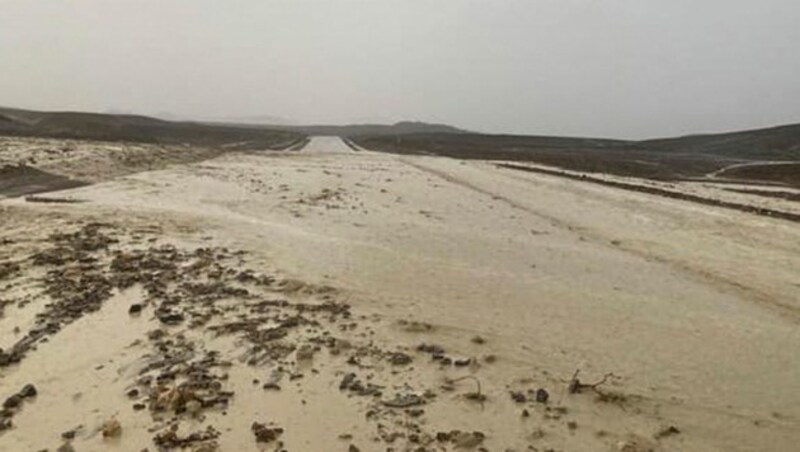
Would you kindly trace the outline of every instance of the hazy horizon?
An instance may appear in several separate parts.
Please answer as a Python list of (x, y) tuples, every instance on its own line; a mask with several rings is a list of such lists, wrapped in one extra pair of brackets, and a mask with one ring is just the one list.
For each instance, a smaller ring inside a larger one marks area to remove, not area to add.
[(800, 39), (800, 3), (787, 0), (745, 1), (565, 0), (441, 1), (246, 1), (227, 3), (205, 0), (31, 1), (0, 0), (0, 57), (6, 63), (0, 73), (0, 105), (43, 110), (120, 111), (149, 115), (217, 119), (268, 117), (295, 124), (336, 124), (414, 120), (442, 123), (481, 132), (639, 138), (756, 128), (800, 122), (800, 64), (796, 47)]

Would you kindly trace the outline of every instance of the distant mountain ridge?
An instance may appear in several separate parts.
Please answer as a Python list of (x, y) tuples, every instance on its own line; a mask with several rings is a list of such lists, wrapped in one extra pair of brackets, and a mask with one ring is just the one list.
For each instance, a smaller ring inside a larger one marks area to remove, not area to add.
[(348, 137), (409, 137), (416, 137), (428, 147), (435, 149), (439, 142), (450, 147), (457, 141), (469, 141), (469, 146), (504, 153), (522, 153), (536, 149), (549, 151), (566, 150), (621, 152), (625, 151), (703, 155), (711, 155), (734, 159), (783, 160), (800, 161), (800, 123), (767, 128), (723, 133), (691, 135), (679, 137), (642, 140), (625, 140), (550, 136), (480, 134), (448, 125), (413, 121), (403, 121), (392, 124), (316, 125), (268, 125), (216, 122), (174, 121), (133, 114), (112, 114), (62, 111), (50, 112), (0, 107), (0, 134), (10, 135), (111, 140), (218, 145), (234, 142), (253, 142), (252, 146), (259, 146), (278, 138), (287, 141), (305, 135), (334, 135)]
[(0, 107), (0, 135), (98, 140), (107, 141), (125, 141), (166, 144), (186, 144), (202, 146), (224, 146), (234, 149), (264, 149), (285, 146), (302, 138), (301, 134), (288, 130), (269, 128), (249, 128), (232, 125), (217, 125), (188, 122), (169, 121), (145, 116), (129, 114), (112, 114), (77, 112), (46, 112)]
[(177, 121), (127, 113), (99, 113), (62, 111), (48, 112), (0, 107), (0, 134), (48, 137), (141, 141), (154, 142), (184, 140), (189, 143), (194, 142), (190, 132), (200, 135), (207, 134), (229, 134), (241, 133), (244, 139), (252, 135), (268, 131), (307, 135), (336, 135), (340, 136), (363, 135), (390, 135), (420, 133), (434, 133), (449, 134), (469, 132), (445, 124), (433, 124), (416, 121), (403, 121), (391, 125), (375, 124), (335, 125), (303, 125), (261, 124), (213, 121)]

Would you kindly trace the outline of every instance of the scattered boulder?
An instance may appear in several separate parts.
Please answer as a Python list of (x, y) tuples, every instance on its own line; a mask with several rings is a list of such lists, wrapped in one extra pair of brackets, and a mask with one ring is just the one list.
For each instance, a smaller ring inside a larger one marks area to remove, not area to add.
[(354, 382), (355, 382), (357, 377), (355, 373), (347, 373), (343, 378), (340, 383), (339, 388), (341, 390), (345, 390), (349, 389)]
[(485, 344), (486, 341), (483, 337), (479, 336), (475, 335), (477, 336), (472, 337), (471, 340), (472, 343), (479, 345)]
[(296, 350), (295, 354), (297, 361), (308, 361), (312, 360), (315, 353), (316, 352), (315, 347), (310, 344), (303, 344)]
[(382, 392), (380, 387), (371, 383), (363, 384), (354, 373), (348, 373), (343, 378), (338, 388), (343, 391), (349, 391), (361, 396), (380, 396)]
[(279, 436), (283, 433), (283, 429), (279, 427), (271, 427), (261, 423), (255, 422), (251, 425), (251, 431), (255, 434), (256, 442), (261, 443), (268, 443), (277, 440)]
[(401, 366), (411, 364), (412, 360), (411, 356), (401, 352), (394, 352), (389, 356), (388, 360), (390, 364), (397, 366)]
[(545, 389), (541, 388), (536, 390), (535, 397), (537, 402), (540, 403), (547, 403), (549, 399), (549, 394)]
[(19, 393), (19, 395), (23, 398), (28, 398), (35, 397), (37, 394), (37, 390), (33, 384), (26, 384)]
[(676, 427), (671, 425), (660, 430), (654, 435), (655, 439), (659, 439), (678, 434), (682, 432)]
[(166, 311), (157, 312), (157, 317), (163, 324), (172, 326), (177, 325), (184, 321), (184, 314), (177, 312)]
[(56, 452), (75, 452), (75, 451), (74, 447), (68, 442), (66, 442), (56, 449)]
[(449, 443), (453, 444), (455, 448), (468, 449), (474, 448), (482, 444), (486, 437), (484, 433), (478, 431), (470, 432), (463, 432), (458, 430), (454, 430), (449, 432), (438, 432), (436, 435), (436, 441), (443, 443)]
[(120, 436), (122, 432), (122, 427), (119, 421), (114, 418), (112, 418), (106, 421), (105, 421), (102, 427), (102, 434), (104, 438), (115, 438)]
[(20, 266), (13, 262), (0, 262), (0, 280), (6, 279), (12, 275), (20, 270)]
[(429, 344), (423, 343), (417, 346), (417, 351), (428, 353), (434, 355), (442, 355), (446, 352), (443, 347), (433, 344)]
[(484, 441), (485, 437), (483, 433), (475, 431), (477, 432), (460, 432), (455, 435), (452, 441), (456, 448), (474, 448), (480, 445)]
[(6, 399), (3, 404), (3, 408), (10, 409), (16, 408), (20, 405), (22, 401), (22, 397), (18, 394), (14, 394)]
[(389, 400), (385, 400), (381, 402), (384, 406), (395, 408), (406, 408), (414, 406), (422, 405), (426, 403), (425, 399), (415, 394), (402, 394), (404, 395), (397, 394), (395, 397)]
[(186, 436), (178, 436), (176, 429), (171, 428), (164, 432), (157, 434), (153, 439), (154, 443), (161, 448), (158, 450), (183, 449), (191, 447), (194, 451), (204, 447), (206, 451), (212, 451), (217, 449), (217, 444), (215, 441), (221, 434), (210, 425), (203, 431), (194, 432)]

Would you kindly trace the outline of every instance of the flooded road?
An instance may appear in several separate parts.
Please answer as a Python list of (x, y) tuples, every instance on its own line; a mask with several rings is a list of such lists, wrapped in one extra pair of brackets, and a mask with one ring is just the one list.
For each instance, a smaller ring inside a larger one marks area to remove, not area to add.
[[(164, 326), (157, 308), (172, 299), (142, 293), (140, 286), (114, 294), (101, 309), (65, 326), (18, 365), (0, 369), (4, 398), (27, 382), (35, 384), (40, 394), (13, 417), (14, 427), (0, 434), (0, 450), (36, 450), (59, 445), (61, 433), (80, 424), (85, 427), (72, 442), (78, 450), (137, 450), (152, 446), (154, 432), (179, 424), (182, 432), (214, 427), (221, 435), (213, 441), (224, 450), (267, 450), (253, 441), (252, 422), (276, 422), (288, 450), (379, 450), (425, 446), (433, 450), (458, 450), (452, 431), (481, 432), (482, 438), (459, 436), (493, 450), (524, 450), (528, 446), (561, 450), (790, 450), (799, 439), (800, 305), (800, 231), (793, 223), (549, 176), (502, 169), (488, 162), (354, 152), (337, 137), (316, 137), (300, 152), (229, 154), (204, 162), (145, 172), (57, 194), (85, 201), (68, 205), (30, 205), (19, 199), (2, 201), (3, 240), (11, 240), (0, 260), (20, 262), (22, 269), (5, 282), (9, 299), (32, 297), (37, 301), (7, 305), (0, 324), (5, 351), (35, 323), (35, 315), (53, 295), (42, 294), (44, 270), (27, 261), (56, 231), (71, 231), (87, 220), (111, 223), (117, 240), (108, 253), (148, 248), (152, 243), (186, 249), (217, 248), (246, 254), (218, 263), (234, 275), (247, 269), (276, 278), (265, 286), (230, 279), (228, 295), (205, 311), (189, 302), (201, 296), (178, 292), (186, 323)], [(226, 410), (208, 410), (198, 418), (134, 408), (125, 393), (136, 384), (141, 364), (154, 356), (146, 335), (163, 328), (176, 344), (182, 335), (199, 350), (216, 350), (232, 364), (216, 373), (234, 394)], [(244, 354), (254, 334), (221, 336), (206, 328), (254, 316), (255, 301), (286, 300), (285, 308), (334, 302), (350, 306), (347, 318), (310, 317), (284, 339), (287, 355), (269, 364), (248, 365)], [(110, 416), (122, 422), (123, 436), (109, 442), (96, 432)], [(577, 369), (583, 383), (596, 383), (613, 374), (599, 389), (572, 394), (567, 387)], [(261, 388), (279, 365), (286, 371), (280, 392)], [(311, 366), (297, 355), (305, 345), (317, 346)], [(128, 316), (130, 303), (152, 302), (138, 318)], [(176, 289), (191, 290), (192, 273), (174, 282)], [(547, 389), (549, 403), (535, 402), (535, 389)], [(361, 384), (353, 391), (344, 379), (352, 372)], [(211, 319), (190, 329), (188, 318)], [(381, 396), (370, 393), (368, 382), (381, 386)], [(188, 260), (175, 268), (192, 270), (196, 264)], [(243, 286), (255, 299), (230, 290)]]

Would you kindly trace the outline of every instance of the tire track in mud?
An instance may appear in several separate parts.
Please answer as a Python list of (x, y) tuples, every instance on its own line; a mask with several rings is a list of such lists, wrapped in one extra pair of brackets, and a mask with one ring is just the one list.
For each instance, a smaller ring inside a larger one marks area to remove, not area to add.
[[(674, 259), (661, 255), (656, 254), (649, 250), (639, 248), (606, 236), (596, 229), (592, 229), (566, 221), (562, 219), (539, 211), (521, 203), (481, 187), (471, 182), (447, 172), (429, 167), (419, 163), (403, 158), (397, 160), (420, 171), (430, 174), (453, 184), (489, 197), (494, 200), (502, 201), (515, 208), (549, 221), (552, 225), (582, 236), (608, 248), (630, 254), (649, 262), (665, 265), (672, 269), (688, 276), (693, 279), (709, 285), (722, 292), (732, 294), (746, 301), (753, 302), (775, 313), (781, 317), (795, 324), (800, 324), (800, 307), (778, 300), (776, 296), (756, 288), (749, 286), (730, 278), (699, 267), (688, 262)], [(495, 172), (497, 176), (509, 177), (499, 172)]]

